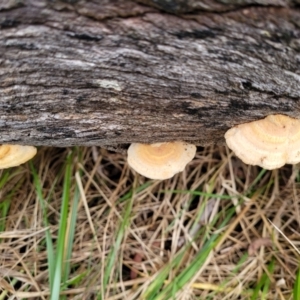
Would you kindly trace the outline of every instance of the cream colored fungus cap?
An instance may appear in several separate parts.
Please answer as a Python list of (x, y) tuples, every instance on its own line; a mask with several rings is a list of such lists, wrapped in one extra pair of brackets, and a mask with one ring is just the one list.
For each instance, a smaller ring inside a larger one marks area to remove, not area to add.
[(146, 144), (135, 143), (131, 144), (128, 150), (128, 163), (135, 171), (144, 176), (151, 179), (158, 179), (162, 180), (170, 178), (179, 172), (183, 171), (185, 167), (194, 157), (196, 153), (196, 146), (194, 145), (183, 142), (168, 142), (164, 143)]
[(264, 119), (248, 123), (238, 125), (228, 130), (225, 134), (226, 142), (228, 146), (244, 163), (252, 165), (258, 165), (266, 169), (276, 169), (286, 164), (294, 164), (300, 162), (300, 120), (283, 115), (277, 114), (279, 115), (269, 115)]
[(31, 146), (13, 145), (0, 145), (0, 169), (3, 169), (18, 166), (24, 163), (34, 157), (37, 151), (36, 147)]

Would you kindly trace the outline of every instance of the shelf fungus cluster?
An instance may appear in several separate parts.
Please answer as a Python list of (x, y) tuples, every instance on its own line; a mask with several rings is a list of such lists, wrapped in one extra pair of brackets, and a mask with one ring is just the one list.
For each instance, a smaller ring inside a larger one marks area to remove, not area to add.
[(36, 148), (32, 146), (10, 145), (0, 145), (0, 169), (4, 169), (12, 167), (18, 166), (26, 162), (35, 156), (37, 150)]
[(151, 179), (157, 179), (162, 180), (167, 179), (184, 170), (185, 166), (193, 159), (196, 153), (196, 146), (194, 145), (182, 142), (167, 142), (165, 143), (145, 144), (135, 143), (131, 144), (128, 150), (128, 163), (135, 171), (144, 176)]
[(278, 168), (286, 164), (295, 164), (300, 162), (300, 120), (283, 115), (269, 115), (264, 119), (256, 121), (235, 126), (226, 132), (225, 137), (227, 145), (244, 163), (252, 165), (258, 165), (269, 170)]

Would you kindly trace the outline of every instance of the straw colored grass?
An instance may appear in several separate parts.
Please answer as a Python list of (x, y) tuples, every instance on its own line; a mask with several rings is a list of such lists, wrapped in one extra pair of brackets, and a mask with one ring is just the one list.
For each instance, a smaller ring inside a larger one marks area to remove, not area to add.
[(157, 300), (182, 299), (300, 299), (300, 275), (296, 276), (299, 264), (300, 234), (299, 228), (300, 214), (299, 182), (300, 178), (297, 166), (286, 166), (278, 170), (267, 171), (258, 167), (246, 166), (224, 147), (199, 148), (196, 157), (183, 172), (169, 180), (157, 181), (147, 179), (130, 170), (123, 155), (92, 147), (68, 149), (41, 148), (31, 164), (26, 164), (18, 168), (0, 171), (0, 299), (100, 299), (105, 300), (130, 299), (153, 299)]

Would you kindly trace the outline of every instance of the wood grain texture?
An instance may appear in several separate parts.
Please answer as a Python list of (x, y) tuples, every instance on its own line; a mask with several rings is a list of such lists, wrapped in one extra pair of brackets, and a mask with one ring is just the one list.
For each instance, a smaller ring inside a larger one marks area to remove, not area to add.
[(294, 6), (300, 4), (300, 0), (135, 0), (138, 2), (146, 4), (160, 9), (165, 11), (178, 14), (183, 13), (198, 11), (198, 10), (215, 12), (219, 11), (219, 12), (232, 10), (244, 7), (256, 5), (265, 6), (270, 6), (285, 7)]
[(248, 7), (220, 13), (200, 11), (196, 13), (178, 16), (163, 13), (151, 7), (131, 1), (122, 0), (106, 1), (82, 1), (10, 0), (0, 6), (0, 143), (60, 146), (83, 145), (116, 146), (136, 142), (155, 142), (175, 140), (184, 140), (200, 145), (224, 142), (223, 136), (226, 130), (234, 125), (258, 119), (274, 112), (300, 118), (300, 9), (296, 7)]

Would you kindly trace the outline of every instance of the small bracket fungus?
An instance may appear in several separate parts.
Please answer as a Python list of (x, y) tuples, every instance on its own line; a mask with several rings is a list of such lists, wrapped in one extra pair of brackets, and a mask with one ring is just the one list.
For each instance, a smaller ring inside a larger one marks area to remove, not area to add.
[(165, 142), (167, 143), (144, 144), (135, 143), (131, 144), (128, 150), (128, 162), (131, 167), (140, 174), (151, 179), (158, 179), (162, 180), (170, 178), (179, 172), (183, 171), (187, 163), (189, 163), (194, 157), (196, 153), (196, 146), (182, 142)]
[(21, 165), (22, 164), (34, 157), (37, 151), (36, 147), (31, 146), (11, 145), (0, 145), (0, 169), (3, 169)]
[(252, 165), (258, 165), (269, 170), (281, 167), (285, 164), (295, 164), (300, 162), (300, 120), (283, 115), (269, 115), (264, 119), (256, 121), (235, 126), (227, 131), (225, 135), (226, 142), (228, 146), (244, 163)]

